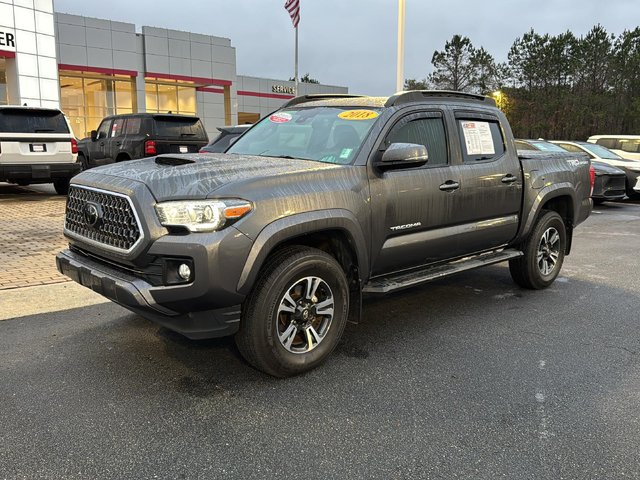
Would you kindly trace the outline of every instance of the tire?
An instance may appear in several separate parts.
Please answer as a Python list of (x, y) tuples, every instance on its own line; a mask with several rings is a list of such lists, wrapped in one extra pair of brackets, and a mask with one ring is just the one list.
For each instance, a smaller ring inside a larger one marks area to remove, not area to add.
[(594, 205), (600, 205), (604, 203), (606, 199), (596, 198), (591, 199), (593, 200)]
[(81, 163), (81, 172), (84, 171), (88, 170), (90, 167), (85, 155), (80, 153), (78, 156), (79, 160)]
[(629, 199), (636, 200), (640, 200), (640, 193), (636, 192), (634, 189), (634, 185), (631, 185), (628, 179), (627, 178), (626, 187), (626, 194)]
[(63, 178), (65, 179), (60, 179), (53, 182), (54, 187), (56, 192), (60, 195), (67, 195), (69, 190), (69, 185), (70, 179), (68, 178)]
[[(565, 254), (567, 237), (565, 223), (558, 213), (551, 211), (545, 210), (538, 217), (530, 234), (521, 246), (524, 255), (509, 262), (510, 273), (515, 283), (524, 288), (537, 290), (546, 288), (554, 282), (561, 270)], [(554, 230), (558, 235), (557, 242), (552, 242), (554, 235)], [(558, 254), (553, 263), (553, 253)], [(547, 269), (553, 264), (551, 271)], [(539, 255), (543, 256), (539, 262)], [(545, 238), (550, 241), (545, 242)]]
[[(237, 346), (246, 360), (257, 369), (276, 377), (288, 377), (308, 371), (322, 364), (329, 356), (337, 345), (345, 328), (349, 307), (348, 283), (342, 268), (332, 256), (318, 249), (302, 246), (290, 246), (279, 250), (267, 258), (252, 291), (243, 304), (240, 329), (235, 338)], [(309, 296), (309, 287), (314, 292)]]

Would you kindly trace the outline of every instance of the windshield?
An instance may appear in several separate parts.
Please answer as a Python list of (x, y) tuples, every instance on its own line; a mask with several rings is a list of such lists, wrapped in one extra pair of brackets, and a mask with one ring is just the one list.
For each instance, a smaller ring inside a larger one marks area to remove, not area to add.
[(606, 148), (598, 145), (592, 144), (587, 145), (580, 145), (585, 149), (592, 153), (598, 157), (604, 159), (619, 160), (623, 160), (623, 158)]
[(539, 141), (531, 141), (530, 143), (538, 149), (538, 150), (543, 151), (562, 152), (566, 154), (567, 150), (557, 145), (553, 144), (549, 142)]
[(327, 107), (315, 107), (313, 108), (289, 109), (277, 112), (262, 120), (244, 135), (229, 149), (226, 153), (288, 158), (295, 158), (347, 165), (353, 161), (362, 143), (378, 117), (378, 111), (374, 109), (362, 109)]

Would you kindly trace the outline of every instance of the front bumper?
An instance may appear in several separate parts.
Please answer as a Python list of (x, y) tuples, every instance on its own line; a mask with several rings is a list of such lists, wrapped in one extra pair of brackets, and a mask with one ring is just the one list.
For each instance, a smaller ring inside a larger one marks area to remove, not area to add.
[(0, 164), (0, 180), (27, 180), (34, 183), (41, 183), (52, 182), (59, 179), (66, 178), (70, 178), (80, 172), (82, 165), (78, 162), (73, 163), (61, 163), (39, 164)]
[(593, 193), (592, 197), (597, 199), (610, 200), (622, 200), (625, 196), (625, 176), (621, 175), (611, 175), (606, 174), (602, 175), (596, 175), (594, 185)]
[(80, 284), (87, 287), (137, 314), (193, 339), (211, 338), (232, 335), (238, 331), (241, 311), (239, 304), (218, 308), (193, 312), (182, 312), (173, 310), (158, 302), (157, 298), (162, 293), (167, 293), (170, 298), (179, 289), (188, 296), (184, 285), (174, 287), (168, 286), (157, 287), (146, 281), (103, 262), (69, 250), (65, 250), (56, 256), (57, 267), (60, 272)]

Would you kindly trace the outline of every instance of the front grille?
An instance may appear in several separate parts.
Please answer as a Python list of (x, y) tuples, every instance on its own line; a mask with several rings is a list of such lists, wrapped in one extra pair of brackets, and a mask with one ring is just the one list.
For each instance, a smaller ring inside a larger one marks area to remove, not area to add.
[[(141, 238), (141, 229), (129, 198), (121, 194), (83, 187), (71, 186), (68, 194), (66, 210), (65, 229), (67, 233), (74, 237), (118, 251), (129, 252)], [(97, 212), (98, 221), (90, 223), (95, 217), (90, 214)]]

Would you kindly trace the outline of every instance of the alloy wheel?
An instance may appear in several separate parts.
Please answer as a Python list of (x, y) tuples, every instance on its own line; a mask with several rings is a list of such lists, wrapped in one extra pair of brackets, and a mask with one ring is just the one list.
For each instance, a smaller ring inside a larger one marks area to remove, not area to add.
[(285, 349), (292, 353), (301, 354), (309, 352), (318, 346), (325, 338), (331, 326), (334, 314), (334, 297), (330, 287), (321, 277), (309, 276), (298, 280), (286, 290), (278, 308), (277, 317), (278, 321), (277, 328), (277, 334), (280, 342)]

